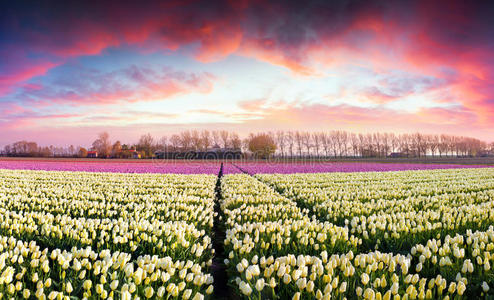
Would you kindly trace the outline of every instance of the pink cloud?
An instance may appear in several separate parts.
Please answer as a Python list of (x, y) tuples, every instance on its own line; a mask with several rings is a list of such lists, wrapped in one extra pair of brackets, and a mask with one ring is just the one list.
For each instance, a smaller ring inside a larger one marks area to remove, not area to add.
[(315, 104), (307, 105), (300, 104), (293, 105), (286, 103), (282, 106), (266, 105), (261, 109), (249, 113), (257, 115), (255, 120), (243, 119), (241, 127), (253, 130), (280, 129), (322, 131), (337, 129), (351, 130), (358, 132), (378, 131), (407, 132), (421, 131), (431, 133), (440, 133), (461, 134), (469, 136), (475, 136), (491, 141), (490, 129), (494, 124), (494, 119), (488, 124), (479, 123), (477, 114), (465, 108), (423, 108), (415, 112), (404, 112), (380, 107), (374, 108), (368, 108), (345, 105), (332, 105)]
[(258, 99), (256, 100), (251, 100), (243, 101), (239, 103), (239, 107), (242, 108), (242, 109), (250, 112), (255, 111), (253, 112), (258, 111), (256, 112), (262, 111), (262, 107), (267, 103), (267, 100), (265, 99)]
[(25, 60), (20, 58), (20, 59), (16, 61), (16, 67), (11, 69), (9, 72), (0, 72), (0, 97), (4, 96), (13, 91), (13, 89), (20, 86), (27, 87), (20, 84), (34, 77), (38, 76), (43, 75), (50, 69), (56, 66), (56, 63), (39, 61), (35, 61)]
[(216, 77), (211, 74), (203, 72), (197, 73), (184, 72), (166, 68), (158, 70), (146, 67), (131, 66), (125, 69), (111, 72), (87, 71), (80, 68), (73, 74), (67, 74), (75, 79), (66, 78), (61, 85), (53, 84), (37, 89), (27, 89), (21, 96), (21, 101), (39, 108), (48, 107), (54, 103), (65, 105), (77, 106), (119, 104), (161, 100), (182, 94), (195, 93), (211, 93)]

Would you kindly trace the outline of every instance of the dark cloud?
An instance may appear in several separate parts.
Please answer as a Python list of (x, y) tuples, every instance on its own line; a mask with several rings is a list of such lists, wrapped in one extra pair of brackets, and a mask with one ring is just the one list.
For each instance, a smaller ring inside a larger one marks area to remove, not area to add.
[[(385, 31), (398, 31), (424, 27), (429, 38), (441, 44), (465, 45), (469, 46), (473, 43), (493, 43), (494, 26), (492, 22), (494, 15), (494, 5), (484, 2), (446, 1), (330, 1), (315, 0), (311, 1), (98, 1), (11, 1), (0, 4), (2, 14), (0, 30), (0, 44), (25, 46), (28, 53), (61, 56), (97, 53), (106, 47), (127, 42), (142, 42), (151, 40), (156, 43), (162, 43), (167, 47), (178, 47), (185, 44), (199, 42), (204, 48), (221, 36), (232, 36), (239, 32), (246, 38), (252, 38), (271, 42), (262, 44), (266, 47), (280, 47), (286, 55), (301, 56), (304, 47), (340, 37), (353, 28), (364, 32), (369, 29), (358, 23), (375, 21), (387, 25), (391, 24), (399, 28), (385, 28)], [(352, 35), (347, 42), (359, 43)]]

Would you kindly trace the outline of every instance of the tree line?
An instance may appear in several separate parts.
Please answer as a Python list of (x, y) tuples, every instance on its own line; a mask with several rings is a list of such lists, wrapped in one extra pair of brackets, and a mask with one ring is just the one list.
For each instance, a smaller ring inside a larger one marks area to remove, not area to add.
[(285, 157), (321, 156), (328, 157), (402, 157), (449, 156), (481, 156), (490, 153), (494, 147), (494, 142), (490, 144), (475, 138), (442, 134), (428, 134), (416, 133), (410, 134), (378, 133), (353, 133), (345, 131), (315, 132), (287, 131), (279, 131), (274, 133), (268, 133), (272, 138), (277, 146), (275, 154)]
[(21, 141), (5, 146), (2, 154), (8, 156), (57, 157), (86, 157), (89, 151), (97, 151), (98, 157), (107, 158), (132, 158), (136, 152), (143, 158), (152, 158), (156, 152), (172, 152), (207, 151), (211, 149), (227, 149), (240, 150), (246, 155), (263, 158), (271, 156), (286, 158), (315, 157), (332, 157), (336, 158), (353, 157), (424, 157), (428, 156), (439, 157), (468, 157), (494, 155), (494, 142), (489, 144), (476, 138), (443, 134), (424, 134), (420, 133), (406, 134), (382, 133), (353, 133), (345, 131), (316, 132), (298, 131), (284, 131), (251, 133), (242, 140), (237, 133), (224, 130), (215, 131), (203, 130), (186, 130), (179, 133), (157, 139), (148, 133), (141, 136), (138, 142), (133, 144), (125, 144), (118, 140), (113, 142), (107, 132), (100, 133), (95, 141), (88, 148), (71, 145), (66, 147), (40, 146), (35, 142)]

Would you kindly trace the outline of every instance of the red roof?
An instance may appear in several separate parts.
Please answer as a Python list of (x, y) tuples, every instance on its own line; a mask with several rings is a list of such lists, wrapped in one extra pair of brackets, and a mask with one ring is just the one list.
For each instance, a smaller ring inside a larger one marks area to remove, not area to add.
[(88, 151), (87, 154), (97, 154), (97, 151)]

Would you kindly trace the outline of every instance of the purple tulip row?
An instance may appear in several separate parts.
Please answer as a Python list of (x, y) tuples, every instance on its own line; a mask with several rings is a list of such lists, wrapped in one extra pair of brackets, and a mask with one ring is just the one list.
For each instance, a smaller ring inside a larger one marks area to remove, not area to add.
[[(151, 162), (130, 162), (118, 161), (116, 162), (78, 161), (32, 160), (0, 160), (0, 169), (22, 169), (33, 170), (66, 171), (107, 172), (132, 173), (166, 173), (189, 174), (218, 174), (220, 166), (220, 162), (158, 160)], [(370, 163), (348, 162), (330, 162), (284, 163), (254, 162), (243, 162), (239, 163), (224, 163), (223, 174), (232, 174), (245, 172), (250, 174), (265, 173), (279, 173), (283, 174), (298, 173), (353, 172), (386, 171), (415, 170), (490, 167), (494, 167), (486, 165), (433, 164), (403, 163)]]
[(59, 171), (74, 171), (97, 172), (135, 173), (165, 173), (188, 174), (218, 174), (221, 163), (213, 162), (192, 162), (169, 161), (137, 162), (91, 162), (65, 161), (31, 160), (0, 160), (0, 169), (19, 169), (36, 170)]
[(384, 171), (422, 170), (437, 169), (473, 168), (490, 167), (494, 167), (487, 165), (470, 165), (448, 164), (430, 164), (408, 163), (374, 163), (344, 162), (325, 162), (321, 163), (243, 163), (235, 164), (236, 170), (233, 168), (228, 168), (228, 171), (223, 171), (227, 174), (229, 170), (232, 173), (237, 173), (241, 170), (249, 174), (268, 173), (268, 174), (273, 173), (288, 174), (295, 173), (316, 173), (339, 172), (361, 172)]

